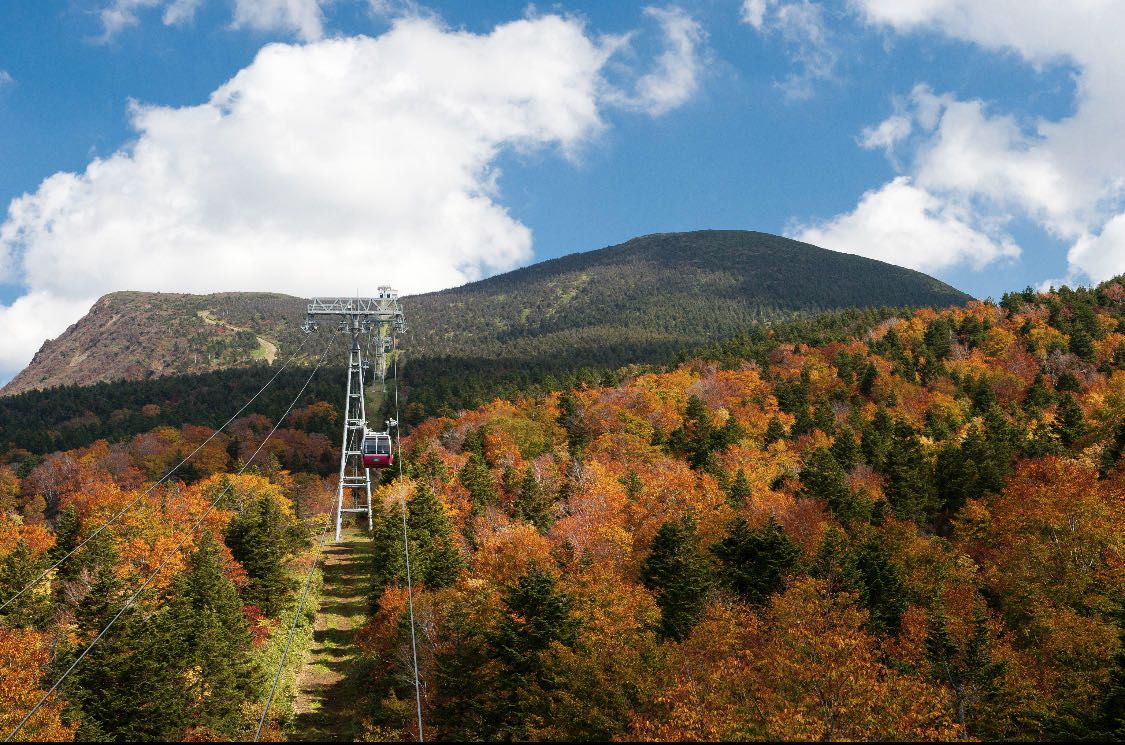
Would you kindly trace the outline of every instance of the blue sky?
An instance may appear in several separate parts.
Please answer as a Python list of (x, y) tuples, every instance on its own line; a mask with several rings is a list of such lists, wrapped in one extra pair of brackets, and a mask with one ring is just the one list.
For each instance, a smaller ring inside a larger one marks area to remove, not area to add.
[(13, 0), (0, 6), (0, 199), (9, 209), (0, 232), (0, 339), (0, 381), (22, 367), (42, 341), (78, 318), (98, 295), (112, 290), (350, 292), (357, 284), (389, 282), (413, 292), (442, 287), (562, 254), (610, 245), (650, 232), (716, 228), (758, 229), (921, 269), (980, 297), (1047, 282), (1089, 283), (1125, 271), (1125, 150), (1113, 125), (1124, 110), (1117, 45), (1093, 43), (1125, 20), (1120, 10), (1089, 0), (1062, 5), (1044, 0), (683, 0), (673, 3), (373, 2), (369, 0)]

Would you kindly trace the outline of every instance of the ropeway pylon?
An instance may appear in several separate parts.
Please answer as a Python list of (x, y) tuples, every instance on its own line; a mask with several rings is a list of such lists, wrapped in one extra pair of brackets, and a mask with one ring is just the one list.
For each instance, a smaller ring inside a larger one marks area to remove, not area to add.
[(387, 287), (379, 287), (377, 297), (359, 298), (315, 299), (309, 303), (305, 327), (307, 331), (316, 327), (317, 318), (338, 318), (338, 332), (350, 335), (348, 381), (345, 405), (337, 501), (335, 540), (340, 540), (343, 513), (366, 513), (368, 530), (373, 529), (370, 472), (362, 463), (362, 445), (367, 426), (364, 389), (364, 374), (366, 367), (360, 342), (362, 336), (374, 334), (379, 343), (375, 348), (376, 371), (385, 371), (387, 348), (383, 341), (387, 334), (402, 334), (405, 330), (404, 318), (399, 304), (397, 291)]

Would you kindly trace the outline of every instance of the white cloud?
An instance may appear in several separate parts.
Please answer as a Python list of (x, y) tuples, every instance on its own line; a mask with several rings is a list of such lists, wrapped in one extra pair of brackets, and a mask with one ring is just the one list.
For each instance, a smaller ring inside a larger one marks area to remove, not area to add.
[(913, 117), (901, 114), (896, 114), (889, 117), (874, 127), (868, 127), (863, 130), (860, 139), (860, 143), (863, 148), (871, 150), (882, 149), (888, 158), (893, 158), (895, 149), (910, 136), (913, 130)]
[(805, 100), (812, 97), (816, 82), (834, 79), (838, 57), (838, 52), (824, 17), (824, 8), (817, 2), (810, 0), (745, 0), (742, 9), (742, 20), (762, 33), (779, 32), (788, 47), (790, 57), (797, 70), (776, 84), (790, 101)]
[(124, 29), (139, 24), (138, 12), (165, 4), (169, 0), (114, 0), (109, 4), (102, 8), (98, 14), (103, 27), (103, 40), (111, 39)]
[(12, 84), (14, 84), (15, 80), (6, 70), (0, 69), (0, 88), (2, 88)]
[(742, 21), (752, 26), (757, 30), (761, 30), (765, 22), (767, 12), (771, 6), (775, 5), (778, 0), (744, 0), (742, 8)]
[(1072, 266), (1081, 267), (1083, 272), (1089, 276), (1107, 278), (1125, 273), (1125, 214), (1119, 214), (1108, 221), (1097, 236), (1085, 235), (1076, 240), (1068, 252), (1068, 260)]
[(165, 25), (173, 25), (190, 21), (194, 18), (194, 14), (203, 5), (203, 0), (171, 0), (165, 8), (162, 20)]
[[(228, 0), (232, 7), (232, 28), (247, 28), (258, 31), (288, 33), (304, 40), (315, 40), (323, 37), (323, 18), (322, 7), (330, 0)], [(162, 21), (166, 26), (190, 22), (206, 0), (113, 0), (98, 12), (103, 28), (102, 41), (108, 41), (126, 28), (137, 25), (140, 21), (139, 14), (143, 11), (154, 8), (163, 8)]]
[[(575, 154), (605, 130), (604, 107), (629, 105), (657, 114), (683, 102), (696, 85), (664, 56), (655, 62), (655, 73), (632, 76), (641, 87), (626, 95), (606, 81), (605, 67), (621, 41), (593, 36), (578, 19), (547, 15), (499, 25), (488, 35), (449, 30), (433, 19), (401, 18), (382, 36), (331, 39), (303, 45), (271, 44), (203, 104), (180, 108), (133, 104), (130, 110), (136, 140), (129, 147), (91, 162), (83, 173), (56, 173), (34, 191), (12, 202), (0, 231), (0, 256), (8, 254), (8, 278), (26, 286), (28, 295), (0, 312), (0, 338), (6, 339), (0, 373), (28, 360), (40, 342), (75, 320), (74, 314), (37, 314), (28, 310), (56, 299), (59, 308), (85, 308), (102, 293), (124, 289), (198, 292), (267, 290), (297, 294), (352, 293), (357, 287), (388, 283), (407, 293), (450, 287), (530, 260), (532, 233), (500, 203), (495, 159), (506, 149), (552, 149)], [(668, 9), (654, 13), (678, 54), (694, 57), (696, 40), (687, 17)]]
[(316, 40), (323, 36), (323, 27), (322, 0), (234, 0), (232, 27), (237, 28), (249, 28), (261, 31), (291, 31), (303, 40)]
[(634, 94), (621, 102), (652, 115), (658, 116), (680, 106), (694, 94), (698, 87), (702, 64), (699, 51), (705, 40), (705, 34), (699, 24), (679, 7), (656, 8), (646, 7), (644, 13), (658, 22), (663, 32), (666, 48), (659, 57), (653, 69), (637, 80)]
[(59, 298), (45, 292), (32, 292), (17, 299), (9, 306), (0, 306), (0, 328), (5, 342), (0, 345), (0, 381), (10, 376), (2, 375), (5, 371), (14, 372), (26, 365), (32, 353), (43, 343), (43, 328), (63, 330), (89, 310), (93, 301), (76, 301)]
[[(912, 185), (964, 212), (966, 224), (990, 234), (1011, 217), (1027, 217), (1052, 236), (1072, 243), (1068, 255), (1070, 280), (1101, 280), (1121, 271), (1125, 216), (1125, 138), (1120, 137), (1120, 123), (1125, 117), (1125, 47), (1119, 43), (1119, 30), (1125, 26), (1125, 3), (1089, 0), (1060, 3), (1055, 0), (851, 0), (866, 22), (900, 33), (933, 31), (992, 50), (1017, 54), (1038, 70), (1057, 63), (1075, 67), (1076, 96), (1074, 113), (1059, 120), (1027, 119), (996, 113), (987, 101), (961, 99), (953, 93), (937, 95), (924, 85), (916, 86), (907, 103), (882, 123), (864, 131), (860, 143), (867, 148), (883, 148), (896, 166), (903, 157)], [(850, 215), (841, 215), (832, 222), (845, 221)]]
[(974, 227), (968, 210), (937, 197), (914, 184), (907, 177), (899, 177), (877, 190), (865, 193), (854, 211), (818, 224), (793, 226), (789, 232), (800, 240), (846, 253), (856, 254), (923, 271), (933, 271), (964, 263), (979, 268), (1000, 259), (1013, 259), (1019, 256), (1019, 249), (1009, 237), (989, 235)]

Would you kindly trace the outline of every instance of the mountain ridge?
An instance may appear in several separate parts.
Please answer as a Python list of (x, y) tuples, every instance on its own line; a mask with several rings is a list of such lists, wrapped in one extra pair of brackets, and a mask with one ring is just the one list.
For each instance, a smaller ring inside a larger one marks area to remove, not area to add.
[[(568, 254), (454, 288), (402, 298), (411, 331), (403, 343), (413, 357), (468, 356), (490, 358), (540, 356), (546, 351), (566, 350), (622, 363), (668, 356), (672, 351), (737, 333), (759, 323), (851, 307), (961, 305), (972, 297), (925, 274), (866, 258), (830, 251), (765, 232), (708, 230), (682, 233), (655, 233), (599, 249)], [(0, 396), (58, 386), (208, 372), (286, 357), (299, 347), (306, 300), (283, 294), (226, 292), (203, 295), (125, 291), (103, 295), (85, 316), (56, 338), (45, 343), (28, 366), (0, 390)]]

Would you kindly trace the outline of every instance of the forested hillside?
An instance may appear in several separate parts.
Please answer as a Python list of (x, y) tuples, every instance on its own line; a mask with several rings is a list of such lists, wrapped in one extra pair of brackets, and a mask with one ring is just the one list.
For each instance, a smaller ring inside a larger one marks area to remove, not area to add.
[(862, 337), (818, 346), (779, 344), (750, 362), (746, 340), (716, 347), (713, 356), (615, 385), (494, 403), (457, 416), (423, 422), (408, 440), (410, 481), (384, 486), (385, 507), (375, 539), (373, 616), (362, 636), (370, 672), (372, 732), (390, 738), (413, 736), (403, 567), (398, 502), (408, 499), (425, 714), (431, 737), (450, 739), (851, 740), (1056, 739), (1121, 738), (1123, 726), (1125, 555), (1125, 289), (1117, 281), (1094, 291), (1012, 294), (999, 306), (984, 304), (887, 321)]
[[(729, 337), (755, 325), (845, 308), (945, 306), (964, 303), (970, 297), (924, 274), (864, 258), (833, 252), (776, 236), (745, 231), (703, 231), (645, 236), (621, 245), (567, 256), (448, 290), (403, 298), (403, 307), (411, 330), (401, 342), (413, 360), (462, 360), (471, 366), (488, 359), (512, 367), (614, 367), (635, 362), (665, 361), (703, 341)], [(300, 362), (311, 365), (316, 353), (300, 347), (307, 300), (268, 293), (223, 293), (203, 296), (160, 293), (120, 292), (103, 297), (87, 315), (58, 338), (45, 343), (28, 367), (2, 389), (9, 396), (36, 389), (122, 380), (133, 381), (265, 364), (297, 354)]]
[[(149, 380), (103, 382), (88, 386), (65, 386), (0, 398), (0, 458), (5, 451), (25, 450), (34, 455), (86, 446), (100, 439), (117, 443), (160, 425), (178, 427), (188, 424), (217, 427), (231, 415), (232, 402), (246, 401), (276, 374), (276, 380), (245, 413), (267, 412), (280, 408), (286, 395), (298, 387), (308, 371), (296, 363), (282, 369), (262, 365), (225, 369), (197, 375), (173, 375)], [(655, 362), (699, 353), (700, 344), (664, 347), (656, 360), (648, 356), (652, 349), (615, 347), (612, 353), (593, 355), (588, 348), (556, 350), (553, 354), (533, 359), (441, 356), (404, 359), (400, 373), (403, 421), (413, 426), (432, 413), (451, 414), (459, 409), (476, 407), (494, 398), (541, 393), (575, 386), (617, 382), (622, 378), (621, 359)], [(812, 319), (756, 326), (750, 334), (738, 336), (744, 352), (769, 349), (781, 340), (815, 343), (843, 339), (866, 330), (889, 316), (910, 316), (910, 309), (882, 308), (821, 314)], [(338, 403), (343, 394), (344, 371), (332, 362), (308, 386), (306, 399)], [(308, 348), (324, 345), (323, 335), (310, 338)]]
[[(1000, 302), (874, 317), (843, 314), (717, 342), (684, 362), (500, 399), (419, 422), (403, 441), (404, 479), (384, 476), (372, 546), (369, 619), (355, 637), (365, 709), (356, 714), (366, 739), (411, 739), (417, 736), (400, 510), (406, 500), (423, 715), (427, 739), (1105, 739), (1125, 736), (1125, 280), (1090, 290), (1014, 293)], [(202, 426), (160, 426), (127, 438), (45, 455), (9, 450), (0, 466), (0, 603), (88, 539), (74, 555), (0, 611), (0, 723), (8, 733), (150, 575), (154, 581), (19, 734), (26, 739), (248, 739), (258, 724), (331, 495), (339, 410), (309, 387), (283, 420), (286, 399), (237, 419), (221, 434)], [(295, 663), (288, 663), (264, 735), (280, 738), (291, 724)], [(311, 609), (295, 624), (298, 661), (311, 635)], [(170, 481), (150, 489), (152, 482), (193, 452)]]

